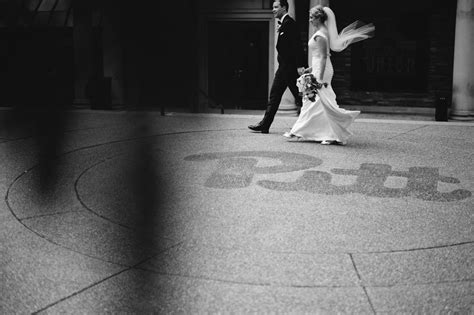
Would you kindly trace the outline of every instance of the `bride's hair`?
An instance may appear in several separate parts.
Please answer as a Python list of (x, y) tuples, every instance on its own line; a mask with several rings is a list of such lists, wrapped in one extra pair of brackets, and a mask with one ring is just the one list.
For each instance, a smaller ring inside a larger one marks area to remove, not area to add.
[(311, 16), (315, 19), (319, 19), (321, 23), (324, 23), (327, 19), (327, 15), (325, 11), (324, 10), (322, 5), (316, 5), (310, 9), (310, 16)]

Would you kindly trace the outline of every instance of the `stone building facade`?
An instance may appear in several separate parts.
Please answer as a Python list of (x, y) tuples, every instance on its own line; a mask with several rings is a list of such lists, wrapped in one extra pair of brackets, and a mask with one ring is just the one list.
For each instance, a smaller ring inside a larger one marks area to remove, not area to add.
[[(138, 107), (175, 109), (179, 107), (194, 111), (206, 111), (212, 108), (264, 109), (276, 66), (275, 33), (276, 26), (271, 11), (273, 0), (184, 0), (159, 3), (79, 0), (9, 0), (1, 3), (0, 30), (1, 66), (0, 83), (3, 88), (0, 105), (60, 103), (78, 106)], [(341, 105), (371, 106), (417, 108), (435, 108), (438, 98), (445, 98), (450, 106), (452, 119), (472, 119), (474, 115), (473, 90), (474, 73), (473, 0), (456, 0), (450, 1), (418, 0), (406, 5), (388, 2), (382, 6), (375, 0), (344, 2), (333, 0), (290, 0), (290, 14), (296, 18), (301, 37), (301, 44), (305, 46), (312, 31), (308, 23), (308, 9), (315, 4), (329, 5), (335, 12), (339, 29), (357, 19), (376, 24), (376, 33), (374, 38), (354, 44), (344, 51), (331, 56), (335, 70), (333, 85)], [(281, 108), (291, 110), (291, 96), (285, 95)]]

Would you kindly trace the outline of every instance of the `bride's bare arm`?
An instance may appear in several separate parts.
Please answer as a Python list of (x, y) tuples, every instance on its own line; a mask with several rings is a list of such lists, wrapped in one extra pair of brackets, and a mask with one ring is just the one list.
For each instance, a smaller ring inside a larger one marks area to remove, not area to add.
[(320, 73), (316, 73), (316, 78), (319, 82), (323, 82), (324, 74), (326, 66), (327, 58), (327, 50), (328, 52), (327, 46), (328, 44), (326, 39), (321, 36), (317, 36), (317, 43), (319, 52), (321, 56), (320, 61), (320, 65), (319, 70), (320, 68)]

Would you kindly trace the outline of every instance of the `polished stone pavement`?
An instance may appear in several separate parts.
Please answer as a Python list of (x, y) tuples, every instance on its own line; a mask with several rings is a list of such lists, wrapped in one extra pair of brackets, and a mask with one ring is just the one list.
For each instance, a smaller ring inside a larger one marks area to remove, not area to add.
[(259, 120), (260, 115), (237, 115), (167, 113), (81, 110), (68, 112), (61, 119), (63, 126), (50, 119), (44, 125), (50, 134), (33, 125), (42, 115), (30, 115), (27, 120), (7, 110), (0, 112), (0, 191), (3, 197), (0, 207), (0, 262), (1, 278), (0, 313), (206, 313), (357, 313), (473, 314), (474, 307), (474, 122), (441, 122), (363, 115), (351, 126), (354, 134), (346, 146), (287, 141), (281, 136), (297, 118), (278, 116), (269, 134), (251, 133), (246, 126)]

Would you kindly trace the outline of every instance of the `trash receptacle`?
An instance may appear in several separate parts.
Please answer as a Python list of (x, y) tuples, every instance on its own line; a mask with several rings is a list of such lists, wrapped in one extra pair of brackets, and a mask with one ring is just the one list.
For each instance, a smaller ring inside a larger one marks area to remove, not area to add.
[(448, 121), (448, 109), (447, 98), (444, 96), (439, 96), (439, 94), (436, 98), (435, 118), (436, 121)]

